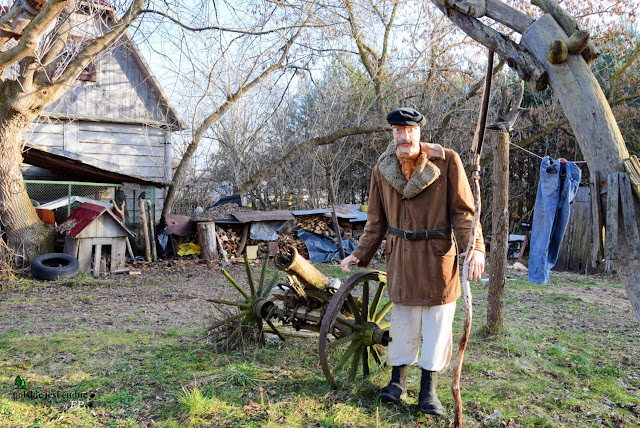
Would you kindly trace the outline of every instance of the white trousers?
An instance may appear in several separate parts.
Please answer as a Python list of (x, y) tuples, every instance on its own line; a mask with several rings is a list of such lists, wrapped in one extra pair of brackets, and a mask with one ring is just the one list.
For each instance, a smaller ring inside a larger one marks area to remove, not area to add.
[[(447, 366), (450, 360), (452, 352), (452, 323), (455, 315), (456, 303), (455, 301), (448, 304), (435, 306), (407, 306), (394, 303), (391, 315), (390, 330), (391, 341), (388, 347), (387, 364), (391, 366), (410, 365), (416, 363), (423, 369), (433, 371), (443, 371)], [(420, 335), (422, 335), (422, 350), (419, 360), (418, 356), (420, 341)]]

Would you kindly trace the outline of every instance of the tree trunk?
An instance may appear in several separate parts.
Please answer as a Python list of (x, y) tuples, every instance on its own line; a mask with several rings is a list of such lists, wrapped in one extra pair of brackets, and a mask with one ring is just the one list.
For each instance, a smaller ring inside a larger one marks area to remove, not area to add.
[(25, 257), (25, 261), (29, 261), (38, 255), (53, 251), (54, 239), (54, 229), (40, 221), (26, 191), (20, 167), (23, 159), (21, 153), (24, 131), (31, 121), (23, 116), (17, 115), (9, 118), (0, 118), (0, 218), (5, 229), (8, 247), (17, 255)]
[[(562, 40), (566, 42), (568, 38), (564, 32), (550, 15), (545, 14), (532, 24), (523, 35), (521, 44), (532, 52), (548, 73), (550, 83), (561, 103), (592, 174), (598, 178), (601, 189), (605, 189), (608, 174), (624, 171), (623, 160), (630, 156), (610, 107), (599, 85), (582, 56), (578, 55), (570, 55), (565, 63), (553, 65), (546, 60), (548, 45), (556, 40)], [(628, 297), (639, 320), (640, 320), (640, 260), (629, 259), (628, 243), (623, 228), (618, 229), (619, 257), (617, 261), (617, 270)], [(635, 200), (635, 208), (639, 210), (639, 202)]]
[(489, 281), (487, 319), (487, 330), (489, 334), (498, 334), (503, 330), (504, 320), (504, 297), (506, 262), (509, 230), (509, 214), (508, 205), (509, 183), (509, 131), (494, 132), (495, 140), (493, 170), (492, 226), (492, 233), (489, 263)]

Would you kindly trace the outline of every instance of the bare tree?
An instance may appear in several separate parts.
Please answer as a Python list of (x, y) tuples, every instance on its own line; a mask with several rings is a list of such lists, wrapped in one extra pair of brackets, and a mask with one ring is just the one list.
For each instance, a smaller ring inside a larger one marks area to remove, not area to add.
[[(128, 5), (109, 6), (91, 2), (68, 0), (51, 0), (47, 2), (28, 2), (16, 1), (0, 19), (0, 68), (6, 75), (0, 83), (0, 176), (0, 216), (6, 231), (7, 243), (12, 250), (24, 254), (28, 259), (51, 248), (53, 231), (39, 220), (26, 192), (21, 171), (23, 134), (27, 128), (45, 108), (60, 98), (74, 83), (80, 74), (94, 58), (117, 41), (141, 14), (145, 1), (133, 0)], [(77, 26), (81, 27), (89, 16), (96, 20), (97, 34), (91, 34), (79, 43), (70, 43), (72, 33)]]

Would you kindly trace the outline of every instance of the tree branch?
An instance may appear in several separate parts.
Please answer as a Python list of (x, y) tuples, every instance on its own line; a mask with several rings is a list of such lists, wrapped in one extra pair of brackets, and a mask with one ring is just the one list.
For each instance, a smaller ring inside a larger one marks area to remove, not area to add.
[(48, 88), (48, 92), (42, 105), (47, 105), (56, 100), (62, 95), (77, 78), (80, 73), (84, 70), (91, 60), (115, 43), (118, 39), (124, 35), (134, 21), (140, 16), (142, 8), (145, 4), (147, 0), (133, 0), (129, 8), (112, 28), (89, 44), (72, 60), (60, 76), (53, 82), (47, 85), (46, 82), (37, 82)]
[(281, 159), (262, 169), (255, 174), (240, 187), (234, 194), (244, 195), (259, 183), (270, 176), (280, 171), (293, 160), (311, 149), (318, 146), (331, 144), (340, 139), (351, 135), (366, 134), (390, 131), (391, 127), (388, 125), (375, 125), (373, 126), (363, 126), (359, 127), (345, 128), (324, 136), (311, 139), (304, 142), (298, 145), (285, 154)]
[[(469, 90), (449, 106), (445, 115), (442, 119), (438, 128), (434, 136), (430, 139), (432, 143), (437, 142), (441, 139), (447, 129), (453, 115), (457, 111), (458, 107), (476, 95), (483, 86), (484, 84), (485, 76), (484, 76), (476, 82)], [(504, 59), (500, 59), (499, 63), (494, 67), (493, 72), (494, 76), (502, 69), (505, 63)]]
[(533, 80), (536, 90), (543, 90), (547, 85), (547, 74), (543, 67), (531, 53), (512, 40), (507, 36), (485, 25), (477, 19), (468, 16), (456, 10), (446, 8), (437, 2), (439, 0), (432, 0), (436, 7), (440, 9), (449, 19), (473, 39), (495, 52), (501, 57), (506, 59), (509, 66), (517, 70), (522, 80), (527, 81)]
[(50, 0), (43, 9), (32, 20), (25, 28), (23, 33), (18, 43), (13, 47), (3, 52), (0, 52), (0, 75), (8, 67), (26, 57), (33, 54), (37, 48), (44, 33), (53, 21), (55, 21), (66, 5), (66, 0)]
[(617, 83), (619, 79), (621, 74), (629, 68), (638, 56), (640, 53), (640, 44), (639, 42), (625, 63), (620, 68), (615, 71), (611, 78), (611, 84), (608, 99), (609, 103), (613, 102), (615, 96), (615, 92), (617, 88)]
[(171, 184), (168, 189), (167, 194), (163, 208), (163, 215), (167, 215), (171, 212), (174, 201), (177, 188), (181, 186), (185, 171), (197, 149), (204, 134), (213, 124), (216, 121), (225, 114), (240, 97), (265, 79), (273, 72), (278, 69), (282, 68), (287, 59), (291, 47), (300, 34), (305, 25), (302, 25), (294, 35), (286, 42), (282, 48), (282, 54), (278, 60), (250, 82), (240, 88), (234, 93), (227, 96), (227, 100), (213, 113), (208, 116), (197, 129), (193, 135), (192, 140), (188, 146), (177, 167)]
[[(288, 30), (302, 28), (298, 25), (281, 27), (270, 30), (258, 31), (252, 31), (230, 28), (215, 25), (211, 26), (197, 27), (193, 27), (186, 24), (165, 12), (152, 9), (142, 9), (141, 13), (153, 14), (161, 16), (171, 21), (181, 27), (189, 31), (196, 32), (215, 30), (224, 32), (242, 34), (242, 35), (257, 36), (266, 35), (280, 32), (284, 30)], [(319, 25), (304, 25), (305, 28), (321, 28), (330, 27), (330, 24), (323, 25)]]

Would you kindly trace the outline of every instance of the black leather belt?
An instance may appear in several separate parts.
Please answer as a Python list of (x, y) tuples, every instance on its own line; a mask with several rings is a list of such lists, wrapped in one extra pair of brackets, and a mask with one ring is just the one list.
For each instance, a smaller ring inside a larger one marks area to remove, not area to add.
[(443, 239), (451, 239), (451, 226), (448, 226), (436, 229), (430, 230), (413, 231), (409, 230), (403, 230), (388, 226), (388, 232), (396, 236), (409, 240)]

